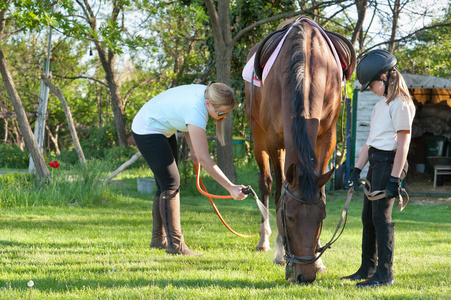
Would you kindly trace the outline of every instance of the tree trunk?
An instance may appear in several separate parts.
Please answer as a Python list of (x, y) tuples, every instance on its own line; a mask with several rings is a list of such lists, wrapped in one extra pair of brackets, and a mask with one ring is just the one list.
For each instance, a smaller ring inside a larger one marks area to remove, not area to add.
[(5, 118), (4, 123), (4, 127), (5, 131), (4, 132), (4, 136), (3, 143), (7, 143), (8, 139), (9, 132), (8, 127), (8, 122)]
[(65, 98), (61, 90), (55, 87), (47, 76), (41, 74), (41, 77), (44, 82), (49, 88), (59, 99), (62, 106), (67, 119), (70, 131), (78, 157), (81, 163), (85, 165), (86, 161), (83, 151), (79, 142), (78, 136), (75, 127), (69, 107)]
[[(111, 96), (111, 102), (117, 135), (117, 144), (120, 146), (127, 146), (125, 123), (125, 106), (120, 93), (119, 85), (115, 76), (114, 66), (117, 55), (108, 47), (107, 43), (103, 44), (98, 38), (102, 39), (101, 35), (98, 31), (96, 10), (93, 10), (88, 1), (76, 1), (82, 9), (87, 22), (90, 27), (92, 32), (88, 33), (89, 38), (94, 42), (102, 67), (104, 70), (107, 83)], [(108, 21), (119, 26), (123, 29), (123, 23), (121, 26), (118, 19), (119, 13), (123, 10), (125, 3), (124, 1), (113, 1)]]
[(356, 46), (355, 45), (357, 41), (362, 41), (363, 39), (363, 24), (365, 17), (368, 5), (368, 4), (367, 0), (356, 0), (355, 2), (357, 9), (357, 13), (358, 17), (353, 33), (351, 40), (352, 45)]
[[(225, 121), (224, 125), (225, 139), (225, 144), (223, 147), (217, 140), (217, 161), (218, 165), (224, 173), (232, 182), (236, 183), (236, 172), (233, 161), (233, 113), (229, 112)], [(231, 70), (231, 59), (232, 53), (231, 48), (227, 48), (216, 51), (217, 79), (220, 82), (224, 82), (230, 86)]]
[(100, 88), (100, 96), (99, 94), (99, 90), (97, 87), (97, 83), (95, 83), (95, 87), (97, 103), (97, 110), (99, 121), (98, 125), (101, 127), (105, 124), (104, 123), (102, 115), (102, 88)]
[(103, 184), (107, 184), (111, 182), (112, 179), (118, 175), (118, 174), (131, 165), (143, 155), (139, 152), (138, 152), (131, 157), (128, 161), (124, 163), (117, 169), (106, 178), (103, 182)]
[(56, 128), (55, 134), (52, 133), (49, 126), (46, 123), (46, 127), (48, 134), (48, 138), (51, 140), (48, 142), (50, 148), (50, 141), (52, 142), (54, 146), (56, 155), (60, 155), (61, 154), (60, 149), (58, 144), (58, 140), (59, 132), (60, 125), (57, 125)]
[(0, 70), (6, 90), (16, 112), (20, 130), (25, 141), (25, 144), (30, 152), (32, 158), (35, 165), (36, 169), (38, 175), (43, 181), (48, 182), (50, 181), (50, 173), (48, 169), (43, 156), (29, 124), (26, 114), (19, 96), (16, 89), (8, 67), (6, 61), (2, 48), (0, 46)]
[(114, 117), (114, 121), (117, 133), (117, 144), (120, 146), (127, 146), (126, 134), (125, 125), (125, 109), (123, 101), (120, 93), (119, 86), (115, 77), (114, 67), (114, 63), (117, 56), (113, 53), (108, 50), (108, 55), (104, 50), (99, 42), (95, 42), (101, 63), (104, 70), (106, 74), (106, 79), (109, 89), (111, 96), (111, 103)]
[[(231, 85), (231, 61), (234, 43), (232, 42), (231, 37), (229, 0), (218, 0), (218, 9), (217, 11), (212, 0), (205, 0), (205, 2), (213, 29), (215, 43), (216, 69), (218, 81)], [(233, 161), (232, 131), (233, 125), (233, 114), (229, 113), (225, 121), (225, 140), (226, 144), (222, 147), (218, 141), (217, 144), (217, 161), (218, 165), (224, 173), (232, 182), (236, 183), (236, 173)]]
[(390, 7), (393, 15), (393, 19), (391, 31), (391, 35), (389, 43), (389, 47), (388, 51), (392, 53), (394, 52), (395, 48), (395, 41), (398, 27), (399, 17), (401, 9), (401, 7), (400, 0), (395, 0), (392, 8), (390, 1)]

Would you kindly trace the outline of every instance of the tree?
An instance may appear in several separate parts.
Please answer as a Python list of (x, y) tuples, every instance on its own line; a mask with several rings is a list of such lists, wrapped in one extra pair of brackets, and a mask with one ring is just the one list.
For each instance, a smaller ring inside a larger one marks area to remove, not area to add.
[[(0, 45), (0, 71), (6, 90), (16, 112), (20, 130), (24, 138), (25, 143), (35, 164), (36, 170), (38, 175), (44, 182), (48, 182), (50, 179), (50, 173), (48, 169), (43, 156), (29, 124), (27, 116), (16, 88), (3, 51)], [(40, 18), (36, 12), (45, 12), (48, 7), (44, 6), (34, 6), (29, 3), (25, 3), (22, 7), (20, 3), (14, 3), (17, 9), (16, 14), (16, 20), (20, 22), (20, 17), (27, 16), (35, 17), (23, 24), (24, 28), (20, 29), (21, 31), (25, 28), (38, 28), (41, 23), (47, 23), (50, 21), (46, 18)], [(7, 17), (8, 11), (11, 7), (12, 0), (6, 0), (0, 7), (0, 40), (3, 40), (9, 33), (5, 31), (7, 24)]]
[(396, 53), (398, 60), (398, 64), (401, 71), (417, 74), (422, 74), (432, 76), (451, 79), (451, 57), (448, 50), (451, 48), (451, 26), (437, 26), (435, 25), (450, 23), (451, 21), (451, 9), (449, 9), (447, 13), (443, 18), (439, 18), (432, 20), (428, 26), (431, 30), (419, 32), (415, 35), (415, 43), (409, 44), (399, 49)]
[[(235, 45), (239, 39), (259, 25), (278, 20), (291, 17), (299, 14), (301, 12), (290, 12), (258, 21), (246, 27), (238, 32), (232, 37), (232, 26), (230, 20), (230, 0), (218, 0), (217, 9), (213, 0), (204, 0), (210, 20), (214, 37), (214, 45), (216, 65), (216, 73), (218, 81), (231, 85), (231, 66), (233, 50)], [(224, 172), (227, 177), (233, 181), (236, 181), (236, 174), (233, 162), (232, 135), (233, 119), (233, 114), (230, 112), (225, 122), (225, 140), (226, 144), (222, 147), (218, 142), (218, 165)]]
[[(95, 8), (86, 0), (75, 0), (81, 11), (81, 15), (74, 14), (70, 11), (69, 16), (73, 17), (73, 21), (82, 21), (72, 26), (66, 26), (62, 27), (68, 36), (75, 34), (81, 39), (87, 39), (93, 42), (97, 51), (103, 69), (105, 73), (105, 78), (111, 97), (111, 102), (117, 134), (117, 141), (118, 145), (127, 145), (125, 122), (125, 105), (120, 92), (120, 86), (116, 75), (115, 66), (118, 54), (122, 52), (119, 46), (123, 39), (121, 33), (127, 31), (123, 21), (125, 17), (124, 15), (125, 9), (129, 1), (123, 1), (99, 2), (99, 7)], [(106, 17), (103, 23), (98, 21), (98, 11), (104, 11)], [(111, 10), (106, 12), (107, 8)], [(108, 8), (108, 4), (112, 5)]]

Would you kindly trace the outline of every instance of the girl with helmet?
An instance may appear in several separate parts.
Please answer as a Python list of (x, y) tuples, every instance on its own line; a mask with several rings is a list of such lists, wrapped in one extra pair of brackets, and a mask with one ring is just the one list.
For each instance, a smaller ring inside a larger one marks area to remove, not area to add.
[(199, 162), (206, 172), (211, 176), (229, 192), (236, 201), (247, 197), (242, 191), (246, 186), (233, 184), (224, 174), (211, 158), (209, 154), (206, 130), (207, 121), (209, 116), (216, 120), (216, 134), (220, 143), (224, 146), (224, 120), (236, 104), (232, 89), (224, 83), (212, 83), (207, 86), (199, 84), (185, 85), (169, 89), (150, 100), (142, 107), (134, 118), (132, 125), (132, 133), (137, 146), (155, 176), (157, 189), (154, 198), (152, 211), (153, 221), (151, 248), (166, 249), (166, 253), (196, 256), (202, 256), (191, 251), (186, 245), (181, 231), (180, 216), (180, 177), (177, 165), (177, 141), (175, 135), (176, 130), (184, 132), (191, 154), (195, 163)]
[(394, 284), (393, 270), (394, 240), (394, 225), (391, 216), (395, 198), (399, 196), (400, 185), (407, 172), (407, 156), (411, 138), (411, 132), (412, 124), (415, 113), (415, 108), (406, 84), (396, 66), (397, 60), (395, 56), (386, 50), (373, 50), (364, 55), (357, 66), (357, 78), (361, 85), (361, 92), (369, 87), (370, 91), (381, 97), (378, 103), (374, 106), (371, 119), (369, 136), (361, 151), (348, 183), (349, 187), (359, 185), (360, 172), (369, 161), (369, 167), (366, 179), (370, 182), (372, 190), (385, 190), (386, 198), (370, 202), (365, 195), (362, 213), (362, 221), (363, 225), (361, 266), (356, 273), (342, 278), (356, 281), (365, 280), (356, 284), (360, 287), (368, 287), (390, 285)]

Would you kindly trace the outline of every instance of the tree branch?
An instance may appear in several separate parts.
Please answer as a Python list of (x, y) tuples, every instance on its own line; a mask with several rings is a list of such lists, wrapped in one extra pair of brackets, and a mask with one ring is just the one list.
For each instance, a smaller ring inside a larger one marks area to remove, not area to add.
[(220, 29), (221, 28), (217, 11), (213, 2), (213, 0), (204, 0), (205, 3), (207, 7), (208, 14), (210, 18), (210, 21), (212, 25), (213, 31), (214, 36), (216, 41), (223, 43), (224, 41), (222, 33)]
[(249, 32), (259, 26), (267, 23), (272, 22), (283, 19), (287, 19), (301, 14), (305, 11), (301, 10), (299, 11), (286, 13), (278, 15), (258, 21), (246, 27), (239, 32), (238, 32), (236, 36), (232, 38), (232, 44), (236, 43), (243, 35)]
[(5, 29), (6, 21), (6, 15), (8, 10), (9, 4), (10, 4), (12, 0), (7, 0), (5, 1), (5, 5), (6, 7), (2, 10), (0, 12), (0, 40), (3, 39), (3, 34)]
[(74, 76), (76, 77), (62, 76), (57, 74), (53, 74), (53, 76), (58, 77), (64, 79), (74, 79), (72, 80), (81, 79), (86, 79), (91, 80), (100, 84), (106, 87), (108, 87), (108, 85), (107, 84), (103, 82), (98, 79), (92, 77), (86, 76)]
[[(0, 112), (0, 119), (17, 118), (17, 114), (14, 112)], [(34, 117), (36, 117), (36, 112), (26, 112), (26, 114), (27, 118)]]
[(130, 96), (134, 90), (140, 86), (153, 82), (157, 81), (156, 80), (155, 78), (149, 78), (141, 82), (136, 84), (127, 91), (123, 99), (124, 103), (124, 106), (126, 106), (127, 101)]
[[(436, 28), (443, 27), (451, 27), (451, 22), (447, 23), (442, 23), (429, 26), (426, 26), (415, 31), (407, 35), (397, 39), (392, 42), (394, 43), (402, 42), (408, 40), (413, 36), (425, 31)], [(382, 42), (374, 45), (368, 48), (363, 52), (358, 56), (360, 56), (365, 53), (373, 49), (382, 45), (385, 45), (390, 43), (390, 41), (385, 41), (387, 42)]]

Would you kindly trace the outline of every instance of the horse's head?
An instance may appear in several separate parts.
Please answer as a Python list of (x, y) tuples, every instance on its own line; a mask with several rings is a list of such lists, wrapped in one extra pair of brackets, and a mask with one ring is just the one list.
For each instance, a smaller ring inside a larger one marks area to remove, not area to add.
[(282, 238), (285, 251), (285, 257), (287, 271), (286, 279), (290, 278), (299, 283), (310, 283), (315, 280), (318, 270), (316, 262), (318, 244), (323, 220), (326, 216), (325, 198), (322, 191), (322, 188), (332, 175), (332, 171), (322, 175), (316, 178), (317, 183), (314, 188), (314, 192), (308, 193), (304, 193), (302, 189), (302, 182), (304, 178), (299, 167), (298, 169), (293, 163), (288, 169), (285, 182), (279, 204), (277, 219), (279, 234)]

